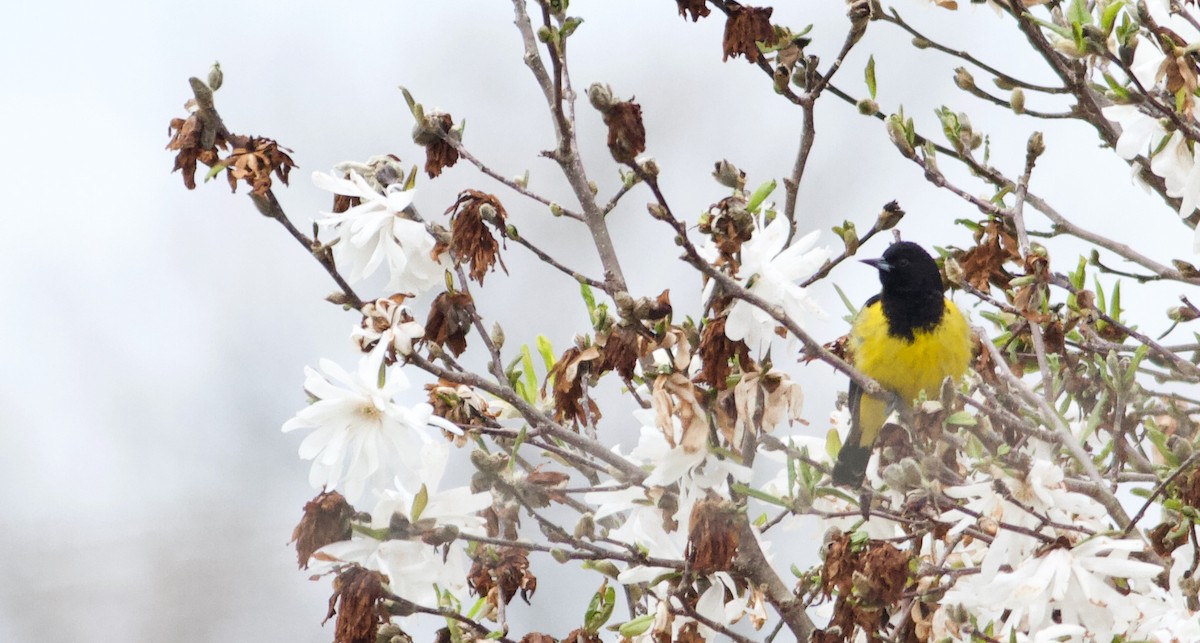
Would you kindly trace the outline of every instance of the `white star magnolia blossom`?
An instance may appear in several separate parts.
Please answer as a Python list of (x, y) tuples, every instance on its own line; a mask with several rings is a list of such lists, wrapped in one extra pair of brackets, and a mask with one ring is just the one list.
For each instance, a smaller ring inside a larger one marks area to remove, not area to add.
[[(1131, 104), (1109, 105), (1101, 110), (1105, 118), (1118, 123), (1122, 130), (1114, 151), (1128, 161), (1140, 155), (1151, 159), (1150, 169), (1152, 173), (1162, 178), (1169, 196), (1182, 199), (1179, 212), (1181, 217), (1190, 216), (1200, 203), (1200, 161), (1188, 146), (1186, 138), (1178, 131), (1168, 133), (1160, 118)], [(1156, 44), (1145, 37), (1140, 37), (1131, 68), (1135, 77), (1144, 88), (1155, 88), (1162, 79), (1159, 73), (1165, 57)], [(1160, 24), (1166, 24), (1194, 41), (1196, 33), (1183, 19), (1175, 20), (1164, 3), (1152, 2), (1148, 4), (1151, 13)], [(1200, 252), (1200, 226), (1193, 237), (1193, 252)], [(1136, 180), (1139, 170), (1136, 165), (1134, 175)]]
[[(441, 548), (424, 543), (415, 534), (412, 540), (392, 539), (380, 541), (356, 532), (351, 540), (333, 543), (320, 549), (313, 560), (318, 562), (318, 572), (322, 567), (351, 563), (380, 572), (388, 577), (387, 587), (393, 594), (426, 607), (437, 607), (439, 603), (437, 590), (450, 591), (461, 601), (467, 598), (466, 572), (467, 560), (462, 540), (456, 540)], [(437, 491), (448, 457), (448, 444), (432, 442), (420, 451), (419, 460), (423, 463), (419, 473), (419, 480), (426, 491), (427, 502), (418, 515), (414, 516), (416, 493), (400, 488), (378, 491), (379, 500), (372, 512), (371, 529), (387, 530), (396, 515), (403, 516), (409, 523), (431, 521), (437, 526), (454, 526), (465, 534), (485, 535), (485, 520), (476, 514), (492, 504), (491, 492), (474, 493), (467, 487), (459, 487), (443, 491)]]
[[(1183, 641), (1200, 640), (1200, 628), (1181, 595), (1168, 593), (1152, 582), (1162, 570), (1158, 565), (1129, 559), (1129, 554), (1143, 550), (1143, 542), (1097, 535), (1067, 548), (1047, 548), (1045, 541), (1014, 530), (1020, 528), (1053, 537), (1082, 538), (1082, 532), (1048, 527), (1040, 515), (1058, 524), (1068, 524), (1096, 532), (1105, 531), (1104, 508), (1090, 497), (1065, 490), (1062, 468), (1039, 458), (1025, 479), (1000, 478), (1022, 508), (995, 491), (994, 481), (976, 473), (977, 482), (944, 489), (949, 496), (966, 500), (968, 513), (951, 509), (942, 516), (951, 520), (961, 517), (949, 530), (950, 536), (972, 525), (995, 527), (995, 536), (990, 545), (979, 540), (957, 549), (946, 561), (955, 566), (978, 567), (980, 573), (961, 577), (946, 593), (932, 621), (932, 638), (975, 640), (952, 619), (947, 607), (962, 606), (981, 629), (993, 623), (997, 639), (1033, 642), (1063, 640), (1108, 642), (1121, 635), (1130, 640)], [(1117, 591), (1111, 580), (1121, 578), (1129, 592)], [(922, 549), (930, 554), (937, 546), (927, 541)]]
[[(769, 303), (780, 305), (788, 317), (799, 323), (808, 315), (825, 316), (824, 312), (802, 287), (795, 282), (817, 271), (832, 254), (827, 247), (813, 247), (819, 235), (819, 231), (813, 231), (785, 248), (790, 227), (786, 217), (778, 216), (764, 228), (757, 228), (751, 239), (742, 245), (738, 282)], [(765, 349), (775, 335), (774, 330), (779, 324), (763, 310), (741, 300), (736, 300), (731, 307), (726, 324), (726, 334), (732, 341), (744, 340), (751, 349)]]
[(349, 268), (348, 281), (356, 283), (372, 275), (386, 259), (390, 277), (386, 290), (416, 295), (424, 292), (442, 282), (446, 266), (431, 257), (435, 241), (423, 224), (405, 217), (402, 212), (412, 204), (416, 192), (393, 184), (382, 194), (374, 189), (366, 179), (351, 170), (349, 179), (341, 179), (325, 173), (313, 172), (313, 182), (319, 188), (339, 195), (360, 198), (359, 204), (341, 213), (324, 213), (325, 217), (317, 222), (319, 226), (335, 229), (339, 239), (333, 247), (334, 257), (339, 267)]
[(374, 489), (385, 488), (397, 475), (400, 485), (410, 489), (420, 488), (417, 473), (422, 467), (421, 450), (431, 439), (426, 430), (430, 426), (461, 434), (455, 425), (432, 414), (432, 406), (422, 403), (409, 408), (398, 405), (394, 400), (395, 395), (409, 388), (408, 378), (399, 369), (387, 369), (381, 382), (381, 369), (384, 352), (381, 346), (361, 359), (356, 373), (351, 374), (329, 360), (320, 361), (323, 374), (307, 366), (304, 389), (317, 400), (300, 411), (281, 428), (285, 433), (300, 428), (315, 429), (302, 442), (299, 448), (300, 458), (314, 461), (310, 473), (310, 483), (314, 488), (341, 489), (349, 502), (354, 502), (369, 482)]

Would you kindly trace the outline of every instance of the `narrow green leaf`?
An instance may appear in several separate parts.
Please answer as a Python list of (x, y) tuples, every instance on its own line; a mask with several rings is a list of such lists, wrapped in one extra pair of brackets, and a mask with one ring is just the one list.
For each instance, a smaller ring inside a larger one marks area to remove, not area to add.
[(777, 182), (773, 179), (762, 184), (754, 191), (749, 200), (746, 207), (747, 211), (752, 212), (756, 212), (765, 199), (777, 188)]
[(537, 338), (537, 345), (538, 351), (542, 358), (547, 372), (551, 370), (556, 362), (556, 358), (553, 348), (549, 339), (544, 336), (540, 335)]
[(1107, 6), (1103, 11), (1101, 15), (1101, 28), (1105, 35), (1110, 35), (1114, 26), (1116, 18), (1119, 12), (1124, 5), (1124, 2), (1116, 1)]
[(585, 283), (580, 283), (580, 290), (589, 314), (589, 318), (591, 318), (596, 306), (594, 295), (589, 285)]
[(419, 520), (422, 513), (425, 509), (428, 503), (429, 497), (429, 493), (426, 486), (422, 484), (421, 488), (414, 497), (412, 507), (410, 513), (410, 520), (415, 523)]
[(877, 90), (875, 71), (875, 63), (873, 55), (871, 55), (866, 66), (865, 73), (866, 82), (870, 97), (873, 101), (876, 97), (876, 88)]
[(618, 632), (622, 637), (631, 638), (645, 633), (653, 623), (656, 615), (652, 613), (646, 614), (624, 623), (618, 628)]
[(524, 386), (526, 395), (525, 400), (531, 403), (535, 402), (536, 398), (537, 384), (537, 378), (535, 373), (533, 360), (528, 345), (522, 345), (522, 365), (524, 380)]
[(828, 455), (831, 461), (836, 461), (839, 452), (840, 452), (842, 445), (841, 437), (836, 430), (830, 429), (827, 433), (825, 446), (827, 455)]
[(946, 418), (945, 423), (954, 426), (975, 426), (978, 422), (976, 417), (968, 412), (964, 410), (953, 413), (953, 414)]

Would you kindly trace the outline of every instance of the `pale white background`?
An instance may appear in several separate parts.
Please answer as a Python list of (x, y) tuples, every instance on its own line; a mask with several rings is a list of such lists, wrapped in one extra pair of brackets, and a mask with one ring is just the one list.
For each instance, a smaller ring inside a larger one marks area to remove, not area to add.
[[(553, 145), (545, 106), (524, 65), (509, 2), (217, 2), (200, 3), (23, 3), (0, 23), (2, 149), (0, 156), (0, 294), (0, 641), (328, 641), (333, 626), (320, 627), (329, 583), (307, 581), (287, 544), (303, 503), (311, 497), (306, 464), (294, 457), (299, 438), (278, 429), (303, 403), (302, 370), (322, 357), (353, 363), (347, 335), (355, 317), (321, 301), (333, 284), (279, 226), (260, 217), (243, 194), (231, 195), (223, 180), (186, 192), (164, 147), (169, 119), (184, 115), (188, 75), (204, 76), (215, 59), (227, 72), (216, 103), (233, 131), (271, 136), (292, 149), (299, 168), (279, 199), (302, 229), (330, 200), (307, 177), (340, 161), (389, 152), (422, 163), (398, 85), (468, 123), (466, 145), (506, 175), (532, 170), (533, 188), (567, 201), (553, 164), (536, 153)], [(784, 176), (793, 166), (800, 112), (772, 93), (768, 79), (741, 60), (720, 64), (721, 17), (685, 24), (669, 0), (577, 0), (571, 8), (587, 20), (570, 44), (576, 88), (601, 80), (643, 104), (649, 144), (675, 211), (692, 219), (725, 192), (708, 177), (713, 162), (726, 157), (750, 173), (751, 183)], [(883, 203), (897, 198), (910, 214), (901, 227), (909, 240), (966, 245), (969, 236), (950, 222), (978, 214), (955, 198), (935, 191), (886, 142), (881, 125), (828, 96), (817, 111), (819, 136), (800, 195), (799, 227), (824, 229), (823, 242), (838, 247), (829, 227), (849, 218), (865, 231)], [(1034, 188), (1078, 220), (1137, 244), (1158, 259), (1188, 256), (1191, 237), (1170, 211), (1129, 186), (1127, 169), (1082, 125), (1054, 126)], [(861, 72), (869, 53), (876, 53), (881, 104), (890, 111), (902, 102), (924, 132), (938, 132), (931, 109), (943, 103), (971, 111), (976, 125), (991, 134), (994, 163), (1017, 172), (1031, 123), (963, 96), (950, 83), (953, 63), (939, 53), (899, 47), (908, 39), (889, 25), (874, 24), (836, 81), (847, 92), (866, 94)], [(515, 245), (505, 254), (512, 277), (490, 277), (484, 311), (504, 322), (511, 347), (547, 333), (561, 350), (587, 321), (572, 282), (540, 272)], [(610, 219), (634, 293), (652, 296), (669, 286), (679, 315), (698, 311), (697, 280), (679, 266), (666, 227), (649, 220), (638, 189)], [(436, 219), (462, 188), (496, 191), (523, 233), (598, 276), (594, 254), (578, 230), (480, 176), (463, 162), (434, 182), (422, 181), (417, 206)], [(952, 14), (915, 1), (899, 5), (909, 18), (999, 66), (1041, 82), (1052, 81), (986, 6)], [(592, 592), (594, 577), (564, 574), (547, 558), (534, 558), (541, 585), (534, 610), (517, 610), (517, 636), (534, 627), (561, 636), (578, 622), (583, 604), (559, 597)], [(813, 51), (831, 60), (846, 24), (842, 2), (777, 3), (775, 21), (796, 28), (815, 22)], [(807, 386), (809, 426), (791, 430), (819, 436), (841, 380), (819, 365), (804, 367), (775, 356)], [(580, 103), (582, 148), (605, 195), (617, 184), (599, 116)], [(830, 341), (846, 328), (831, 283), (813, 289), (831, 317), (809, 323), (817, 337)], [(871, 269), (849, 262), (833, 279), (858, 301), (876, 289)], [(784, 558), (811, 555), (813, 533), (776, 546)], [(631, 419), (614, 414), (607, 429), (630, 445)], [(1144, 311), (1148, 331), (1164, 327), (1158, 306)], [(863, 251), (866, 257), (882, 252), (882, 239)], [(359, 292), (380, 295), (377, 282)]]

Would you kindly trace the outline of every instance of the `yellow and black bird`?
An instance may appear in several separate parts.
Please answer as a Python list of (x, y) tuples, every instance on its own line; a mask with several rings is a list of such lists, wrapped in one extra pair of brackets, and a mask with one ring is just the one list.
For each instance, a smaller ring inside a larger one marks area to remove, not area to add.
[[(968, 323), (955, 305), (944, 297), (942, 280), (934, 259), (916, 243), (898, 242), (890, 246), (881, 258), (863, 261), (880, 271), (881, 292), (867, 301), (854, 319), (849, 339), (850, 360), (857, 369), (897, 395), (908, 405), (924, 391), (935, 396), (946, 376), (961, 378), (971, 360), (972, 346)], [(857, 487), (862, 484), (873, 446), (891, 410), (886, 399), (866, 395), (853, 380), (849, 390), (851, 429), (840, 451), (832, 476), (835, 484)]]

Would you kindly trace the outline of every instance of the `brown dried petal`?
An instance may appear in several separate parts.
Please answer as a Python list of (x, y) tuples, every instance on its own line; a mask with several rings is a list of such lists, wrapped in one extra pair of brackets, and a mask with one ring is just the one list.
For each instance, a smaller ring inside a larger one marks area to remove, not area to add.
[(269, 190), (272, 184), (271, 174), (274, 173), (286, 186), (291, 167), (296, 167), (288, 153), (292, 151), (279, 145), (274, 140), (258, 137), (250, 137), (236, 144), (224, 162), (226, 166), (227, 178), (232, 190), (236, 192), (237, 182), (241, 181), (250, 186), (254, 194), (262, 196)]
[(304, 516), (294, 530), (292, 540), (295, 544), (300, 568), (307, 568), (309, 559), (315, 551), (328, 544), (350, 539), (352, 531), (350, 521), (354, 513), (354, 509), (341, 494), (335, 491), (321, 493), (304, 506)]
[(618, 163), (632, 163), (638, 155), (645, 151), (645, 131), (642, 119), (640, 106), (631, 100), (626, 102), (618, 102), (612, 105), (604, 114), (604, 122), (608, 127), (608, 146), (613, 157)]
[(471, 308), (473, 304), (470, 295), (466, 293), (458, 293), (442, 292), (432, 302), (430, 314), (425, 327), (425, 338), (429, 341), (448, 348), (457, 356), (462, 354), (466, 347), (466, 336), (471, 327)]
[[(450, 248), (458, 263), (469, 263), (469, 276), (482, 285), (487, 272), (494, 269), (495, 264), (499, 258), (499, 245), (486, 223), (496, 226), (504, 236), (507, 213), (497, 198), (493, 195), (474, 190), (466, 190), (460, 194), (457, 200), (445, 213), (451, 215), (451, 233)], [(486, 205), (491, 211), (489, 215), (490, 221), (486, 221), (484, 214)], [(501, 260), (501, 267), (508, 273)]]
[[(578, 422), (582, 420), (587, 424), (593, 425), (601, 418), (600, 410), (594, 401), (585, 395), (583, 387), (593, 368), (592, 362), (601, 356), (598, 347), (592, 346), (585, 349), (574, 348), (567, 349), (547, 375), (547, 382), (553, 381), (553, 397), (556, 409), (555, 420), (561, 422)], [(544, 384), (542, 390), (542, 395), (546, 393)]]
[(498, 549), (482, 548), (468, 576), (468, 586), (473, 594), (487, 597), (489, 603), (496, 607), (498, 599), (502, 597), (505, 604), (509, 604), (518, 591), (523, 599), (529, 605), (529, 598), (536, 592), (537, 579), (529, 570), (528, 554), (526, 550), (515, 547), (503, 547)]
[(1019, 262), (1021, 258), (1016, 237), (995, 220), (989, 220), (976, 235), (976, 246), (959, 254), (956, 258), (962, 268), (966, 281), (979, 290), (987, 291), (990, 283), (1002, 288), (1007, 288), (1013, 276), (1004, 266), (1007, 261)]
[(740, 540), (737, 508), (728, 502), (717, 498), (709, 498), (697, 502), (692, 511), (686, 553), (687, 559), (691, 566), (697, 573), (704, 574), (730, 570), (737, 552)]
[[(426, 162), (424, 168), (430, 179), (439, 176), (443, 168), (452, 167), (459, 160), (459, 154), (455, 147), (439, 136), (430, 141), (426, 146)], [(448, 114), (441, 114), (438, 123), (443, 133), (448, 134), (453, 125), (452, 117)]]
[(751, 63), (757, 62), (760, 52), (757, 42), (762, 42), (769, 46), (776, 43), (776, 33), (770, 21), (773, 8), (769, 7), (760, 8), (733, 4), (729, 8), (729, 13), (725, 28), (723, 44), (724, 53), (723, 60), (742, 55)]
[(618, 324), (611, 327), (605, 335), (597, 337), (597, 344), (602, 346), (599, 367), (600, 372), (615, 371), (624, 379), (631, 379), (634, 375), (638, 359), (641, 355), (640, 350), (641, 342), (637, 332), (627, 325)]
[(706, 0), (676, 0), (678, 6), (679, 14), (687, 19), (689, 13), (693, 22), (697, 22), (699, 18), (708, 16), (711, 12), (706, 5)]
[(705, 324), (701, 333), (698, 350), (701, 358), (702, 368), (697, 379), (718, 390), (724, 390), (735, 365), (740, 365), (742, 370), (754, 369), (754, 362), (744, 341), (734, 341), (729, 339), (725, 332), (727, 317), (723, 315)]
[(387, 593), (382, 586), (384, 578), (381, 574), (354, 565), (342, 572), (334, 581), (334, 592), (329, 601), (329, 607), (325, 621), (337, 614), (334, 643), (374, 643), (379, 626), (388, 620), (387, 608), (383, 605), (383, 600)]

